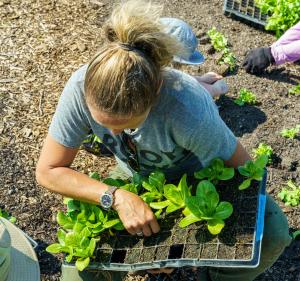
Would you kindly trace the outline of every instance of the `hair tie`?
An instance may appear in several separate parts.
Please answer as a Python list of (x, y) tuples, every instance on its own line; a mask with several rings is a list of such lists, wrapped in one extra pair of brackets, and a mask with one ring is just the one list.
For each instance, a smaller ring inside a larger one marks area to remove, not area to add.
[(124, 50), (129, 51), (133, 51), (137, 49), (135, 48), (131, 45), (127, 43), (118, 43), (119, 46)]

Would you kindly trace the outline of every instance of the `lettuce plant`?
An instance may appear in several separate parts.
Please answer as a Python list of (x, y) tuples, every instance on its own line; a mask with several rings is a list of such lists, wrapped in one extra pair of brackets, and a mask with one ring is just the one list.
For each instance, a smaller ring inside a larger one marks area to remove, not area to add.
[(245, 88), (242, 88), (239, 93), (239, 97), (233, 101), (240, 106), (244, 106), (246, 104), (256, 104), (256, 95), (250, 91)]
[(254, 180), (261, 181), (263, 177), (265, 168), (267, 163), (268, 163), (268, 158), (266, 155), (262, 155), (259, 157), (254, 161), (248, 160), (243, 166), (239, 166), (238, 169), (239, 173), (245, 177), (247, 177), (247, 179), (242, 182), (239, 186), (239, 190), (243, 190), (248, 188), (251, 184), (251, 181)]
[(208, 35), (211, 41), (211, 43), (215, 51), (222, 52), (222, 56), (221, 57), (218, 61), (219, 64), (225, 64), (229, 66), (229, 71), (233, 71), (236, 65), (236, 58), (232, 52), (230, 52), (230, 50), (228, 46), (228, 41), (223, 34), (218, 31), (215, 27), (214, 27), (207, 31), (207, 35)]
[(258, 8), (260, 8), (261, 12), (269, 15), (267, 21), (266, 30), (270, 30), (275, 31), (277, 39), (287, 30), (294, 25), (299, 22), (300, 18), (300, 4), (298, 0), (255, 0), (255, 3)]
[(66, 232), (62, 229), (58, 229), (57, 235), (59, 243), (55, 243), (50, 245), (45, 250), (50, 253), (67, 253), (66, 261), (71, 263), (74, 258), (76, 260), (75, 264), (76, 268), (80, 271), (84, 270), (89, 264), (92, 257), (93, 257), (96, 246), (96, 243), (100, 240), (95, 238), (89, 238), (85, 233), (76, 231)]
[(225, 225), (224, 220), (231, 216), (233, 209), (232, 205), (228, 202), (219, 202), (219, 195), (214, 186), (210, 181), (204, 180), (197, 185), (196, 196), (188, 196), (185, 201), (187, 208), (184, 212), (185, 217), (180, 221), (179, 226), (183, 228), (193, 223), (204, 220), (207, 221), (207, 226), (210, 233), (214, 235), (219, 234)]
[(294, 128), (286, 129), (284, 129), (280, 132), (281, 136), (286, 137), (284, 138), (294, 139), (298, 134), (300, 130), (300, 125), (298, 125)]
[(99, 241), (99, 237), (101, 233), (112, 228), (119, 230), (125, 229), (123, 225), (118, 217), (116, 212), (112, 211), (107, 212), (102, 210), (99, 206), (78, 201), (73, 199), (65, 198), (64, 202), (67, 206), (67, 212), (65, 213), (59, 211), (57, 215), (57, 222), (62, 227), (57, 234), (59, 243), (51, 244), (46, 250), (51, 253), (67, 253), (66, 261), (71, 262), (74, 258), (76, 261), (76, 266), (79, 271), (83, 270), (89, 263), (90, 259), (93, 255), (96, 242)]
[(283, 188), (279, 194), (278, 195), (279, 198), (284, 202), (285, 202), (285, 205), (290, 206), (298, 206), (300, 203), (300, 186), (297, 187), (295, 183), (290, 180), (287, 183), (288, 188)]
[(164, 185), (164, 196), (167, 200), (162, 201), (158, 202), (151, 202), (150, 205), (151, 208), (160, 210), (166, 208), (166, 214), (171, 213), (179, 209), (185, 208), (185, 201), (188, 196), (191, 196), (191, 187), (188, 187), (186, 179), (186, 173), (181, 179), (178, 185), (179, 186), (177, 186), (173, 184), (168, 184)]
[(0, 217), (2, 217), (8, 220), (12, 223), (15, 223), (16, 222), (16, 218), (15, 217), (10, 215), (7, 211), (3, 210), (0, 208)]
[(223, 54), (219, 62), (221, 64), (225, 64), (229, 66), (229, 70), (232, 71), (235, 69), (236, 63), (236, 59), (235, 55), (231, 52), (230, 51), (227, 47), (225, 50), (224, 48)]
[(214, 27), (207, 31), (207, 35), (208, 35), (211, 41), (211, 43), (213, 47), (216, 51), (222, 51), (227, 47), (228, 41), (223, 34), (218, 31), (217, 31), (216, 27)]
[[(110, 178), (106, 178), (102, 180), (102, 182), (108, 185), (112, 186), (116, 186), (120, 188), (124, 189), (133, 193), (137, 194), (141, 191), (142, 185), (142, 183), (145, 179), (146, 178), (137, 173), (134, 173), (133, 176), (132, 181), (130, 182), (127, 180), (118, 179)], [(90, 177), (100, 181), (101, 179), (100, 175), (96, 172), (93, 172), (89, 174)]]
[(148, 180), (143, 180), (142, 185), (147, 192), (141, 195), (141, 197), (145, 202), (149, 204), (150, 202), (157, 201), (162, 201), (164, 198), (164, 185), (166, 181), (165, 176), (163, 173), (157, 170), (149, 174)]
[(290, 89), (289, 89), (288, 93), (292, 95), (299, 95), (300, 93), (300, 82), (299, 84), (295, 86)]
[(226, 168), (222, 159), (218, 158), (214, 158), (211, 162), (209, 166), (199, 171), (194, 173), (195, 178), (200, 179), (207, 179), (215, 184), (217, 184), (219, 180), (228, 180), (234, 177), (234, 168)]
[(260, 143), (258, 147), (257, 148), (252, 150), (254, 155), (254, 158), (258, 158), (259, 157), (262, 155), (266, 155), (268, 158), (269, 159), (268, 161), (269, 165), (272, 161), (271, 156), (272, 158), (273, 151), (272, 147), (264, 143)]

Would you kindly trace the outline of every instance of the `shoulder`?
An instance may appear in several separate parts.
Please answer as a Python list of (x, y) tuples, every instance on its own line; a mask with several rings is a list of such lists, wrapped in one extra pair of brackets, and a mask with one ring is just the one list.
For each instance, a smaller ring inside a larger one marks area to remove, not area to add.
[(212, 110), (216, 110), (216, 106), (213, 99), (206, 89), (201, 86), (195, 78), (190, 75), (180, 71), (172, 69), (168, 69), (163, 73), (164, 81), (163, 86), (161, 90), (161, 98), (162, 102), (165, 106), (172, 107), (172, 115), (177, 115), (188, 114), (192, 118), (198, 119), (202, 119), (204, 114), (209, 112)]
[(85, 76), (87, 68), (87, 64), (85, 64), (78, 69), (74, 72), (72, 74), (65, 85), (64, 89), (62, 93), (61, 98), (68, 100), (74, 100), (74, 99), (79, 101), (82, 102), (84, 101), (84, 84)]
[(82, 90), (84, 89), (84, 85), (85, 77), (88, 65), (89, 64), (84, 64), (78, 69), (74, 72), (72, 74), (67, 83), (68, 85), (69, 83), (71, 87), (72, 86), (76, 88), (80, 88), (80, 90)]

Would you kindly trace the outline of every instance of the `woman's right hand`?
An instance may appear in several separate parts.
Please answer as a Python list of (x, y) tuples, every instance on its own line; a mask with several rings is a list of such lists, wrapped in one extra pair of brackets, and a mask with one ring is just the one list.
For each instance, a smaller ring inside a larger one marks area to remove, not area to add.
[(114, 197), (115, 197), (113, 207), (118, 213), (121, 220), (125, 228), (130, 234), (135, 235), (141, 232), (146, 236), (150, 236), (155, 233), (159, 232), (160, 228), (155, 216), (150, 208), (140, 197), (133, 193), (122, 189), (115, 190)]
[(214, 72), (208, 72), (203, 75), (201, 76), (194, 76), (198, 82), (203, 82), (208, 84), (212, 84), (219, 80), (223, 79), (223, 76), (220, 75)]

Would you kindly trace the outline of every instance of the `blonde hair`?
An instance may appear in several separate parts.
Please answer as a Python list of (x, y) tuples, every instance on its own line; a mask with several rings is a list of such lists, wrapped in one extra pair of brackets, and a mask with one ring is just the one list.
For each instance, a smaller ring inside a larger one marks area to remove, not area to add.
[(120, 4), (114, 9), (110, 18), (106, 23), (104, 27), (104, 35), (107, 42), (94, 57), (89, 64), (86, 74), (85, 81), (85, 96), (87, 103), (95, 108), (110, 114), (114, 114), (122, 116), (135, 115), (139, 115), (143, 113), (153, 105), (157, 98), (163, 68), (170, 63), (174, 55), (185, 52), (183, 46), (173, 37), (164, 32), (164, 28), (159, 21), (162, 9), (161, 5), (142, 0), (131, 0)]

